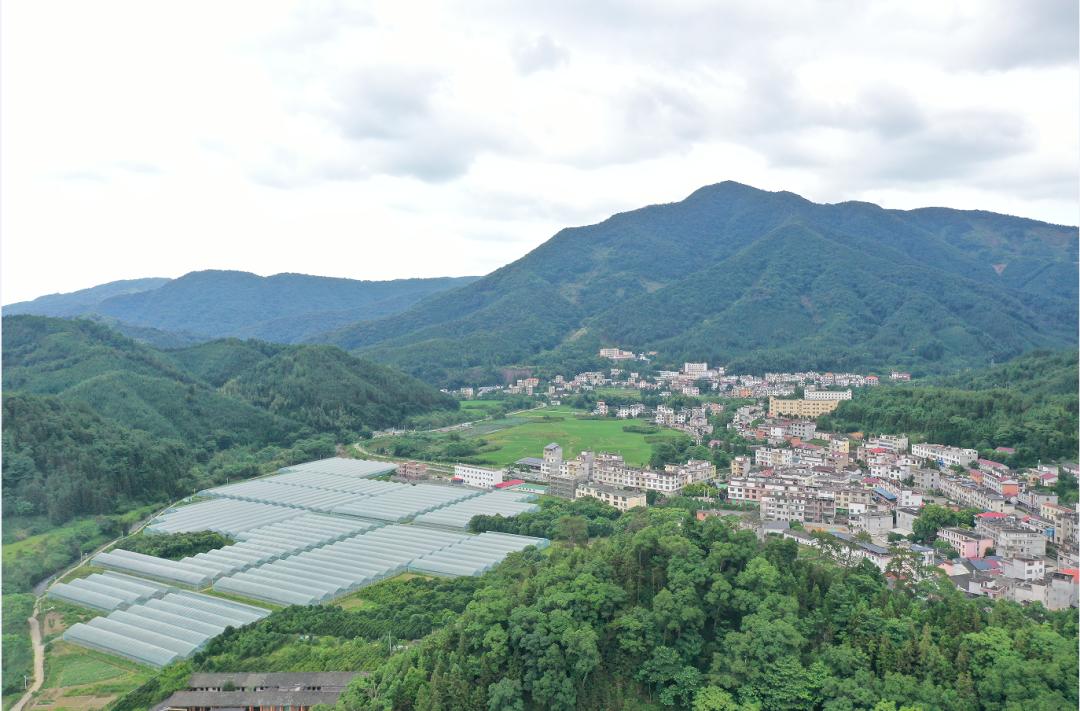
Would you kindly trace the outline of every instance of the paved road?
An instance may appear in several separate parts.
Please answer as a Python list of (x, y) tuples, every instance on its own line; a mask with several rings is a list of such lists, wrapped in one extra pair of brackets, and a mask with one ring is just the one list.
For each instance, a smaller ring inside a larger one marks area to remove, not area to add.
[(37, 616), (38, 612), (36, 603), (33, 617), (28, 618), (34, 657), (34, 682), (16, 704), (12, 706), (11, 711), (22, 711), (29, 701), (34, 693), (40, 689), (44, 679), (44, 650), (40, 628)]

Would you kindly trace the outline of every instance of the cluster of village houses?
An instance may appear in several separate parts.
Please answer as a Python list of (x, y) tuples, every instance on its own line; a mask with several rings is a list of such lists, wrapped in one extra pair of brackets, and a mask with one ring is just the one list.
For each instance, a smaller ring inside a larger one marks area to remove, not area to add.
[[(760, 535), (779, 534), (805, 545), (840, 544), (850, 560), (868, 560), (885, 571), (899, 554), (920, 560), (925, 568), (938, 567), (968, 594), (1041, 603), (1051, 610), (1076, 605), (1080, 568), (1077, 506), (1062, 506), (1051, 489), (1062, 471), (1078, 474), (1076, 464), (1044, 465), (1018, 472), (980, 456), (976, 450), (931, 443), (911, 443), (905, 435), (845, 435), (818, 430), (815, 420), (852, 397), (852, 388), (877, 386), (877, 376), (845, 373), (770, 373), (763, 377), (730, 375), (705, 363), (686, 363), (680, 372), (661, 371), (647, 379), (626, 369), (581, 373), (569, 380), (557, 376), (546, 388), (549, 398), (601, 387), (620, 387), (697, 395), (705, 386), (715, 394), (769, 401), (737, 408), (727, 426), (752, 443), (752, 456), (735, 457), (725, 478), (708, 462), (692, 461), (658, 470), (628, 466), (618, 454), (584, 452), (568, 459), (556, 442), (545, 446), (542, 457), (519, 460), (516, 475), (545, 483), (549, 494), (571, 498), (593, 496), (624, 510), (646, 505), (646, 491), (674, 495), (693, 482), (716, 482), (726, 489), (727, 507), (756, 512), (753, 523)], [(678, 409), (661, 405), (651, 412), (643, 404), (609, 406), (601, 400), (593, 413), (631, 419), (649, 415), (657, 424), (683, 430), (702, 443), (717, 446), (710, 417), (724, 411), (720, 403)], [(923, 506), (931, 503), (979, 510), (974, 527), (944, 527), (936, 534), (953, 552), (901, 540), (910, 534)], [(457, 476), (473, 485), (496, 486), (505, 474), (463, 466)], [(617, 361), (646, 360), (647, 355), (606, 348), (600, 355)], [(539, 394), (540, 380), (529, 378), (509, 387)], [(730, 509), (705, 509), (698, 516), (725, 515)], [(908, 381), (908, 373), (892, 372), (891, 381)], [(799, 388), (803, 397), (790, 398)]]
[[(800, 372), (767, 373), (763, 376), (727, 374), (724, 367), (711, 367), (705, 362), (686, 362), (680, 371), (658, 371), (647, 375), (629, 368), (611, 368), (606, 371), (586, 371), (569, 378), (558, 374), (541, 390), (541, 379), (535, 377), (519, 378), (513, 384), (462, 388), (448, 392), (469, 399), (492, 393), (543, 395), (555, 399), (600, 388), (620, 388), (630, 390), (655, 391), (663, 397), (679, 394), (694, 396), (709, 394), (735, 398), (751, 398), (786, 397), (794, 394), (797, 388), (852, 388), (877, 386), (881, 382), (879, 377), (873, 374)], [(627, 354), (634, 360), (649, 360), (643, 353), (638, 355), (617, 349), (601, 349), (599, 356), (617, 361), (628, 359), (613, 354)], [(895, 382), (911, 381), (911, 376), (908, 372), (892, 371), (887, 378)]]

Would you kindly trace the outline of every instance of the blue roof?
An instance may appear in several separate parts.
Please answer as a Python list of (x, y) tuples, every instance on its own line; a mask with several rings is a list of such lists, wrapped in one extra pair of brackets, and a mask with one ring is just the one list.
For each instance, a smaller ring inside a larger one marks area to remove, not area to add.
[(897, 499), (896, 495), (880, 487), (874, 487), (873, 491), (884, 498), (891, 501)]
[(984, 560), (974, 559), (968, 559), (970, 564), (976, 569), (984, 571), (993, 569), (990, 563)]

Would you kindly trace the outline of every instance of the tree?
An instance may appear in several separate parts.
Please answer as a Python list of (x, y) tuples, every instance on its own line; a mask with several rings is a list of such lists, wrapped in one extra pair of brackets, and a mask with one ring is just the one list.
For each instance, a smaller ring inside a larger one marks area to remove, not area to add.
[(566, 515), (559, 518), (556, 524), (555, 531), (555, 537), (561, 540), (565, 540), (574, 545), (582, 545), (588, 542), (588, 529), (589, 523), (584, 517), (576, 515)]

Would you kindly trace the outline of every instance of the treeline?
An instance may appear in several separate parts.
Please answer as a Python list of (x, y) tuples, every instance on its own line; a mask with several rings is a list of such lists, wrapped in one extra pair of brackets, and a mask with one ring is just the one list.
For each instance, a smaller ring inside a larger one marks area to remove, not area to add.
[(620, 516), (619, 511), (609, 505), (592, 498), (569, 500), (553, 497), (543, 497), (540, 501), (540, 510), (508, 518), (500, 515), (477, 515), (470, 520), (468, 528), (471, 532), (478, 533), (489, 531), (580, 542), (593, 538), (610, 535), (614, 529), (614, 521)]
[(883, 708), (944, 709), (1074, 708), (1077, 704), (1077, 624), (1072, 611), (1054, 613), (1005, 601), (969, 600), (948, 581), (933, 576), (918, 585), (905, 580), (894, 586), (868, 561), (847, 569), (801, 554), (796, 543), (775, 538), (763, 543), (723, 518), (699, 522), (676, 508), (632, 511), (615, 522), (615, 534), (585, 547), (559, 545), (549, 554), (533, 551), (512, 556), (489, 576), (463, 612), (420, 643), (384, 661), (371, 676), (355, 681), (339, 702), (338, 709), (413, 709), (422, 710), (674, 708), (713, 711), (724, 709), (829, 709)]
[(117, 547), (121, 549), (172, 560), (178, 560), (229, 545), (235, 542), (230, 538), (211, 530), (168, 534), (142, 534), (125, 539)]
[[(915, 439), (977, 449), (983, 456), (1014, 466), (1029, 466), (1040, 460), (1077, 459), (1078, 442), (1077, 353), (1036, 352), (994, 369), (945, 379), (946, 386), (916, 384), (865, 389), (849, 401), (844, 402), (831, 414), (819, 419), (819, 427), (826, 430), (898, 433), (907, 433)], [(992, 451), (999, 446), (1017, 450), (1012, 454)]]
[(3, 398), (3, 516), (45, 515), (56, 525), (77, 516), (110, 513), (141, 504), (173, 498), (188, 489), (193, 458), (182, 442), (164, 439), (102, 419), (85, 404), (26, 394), (5, 394)]

